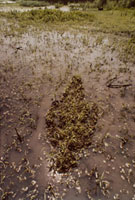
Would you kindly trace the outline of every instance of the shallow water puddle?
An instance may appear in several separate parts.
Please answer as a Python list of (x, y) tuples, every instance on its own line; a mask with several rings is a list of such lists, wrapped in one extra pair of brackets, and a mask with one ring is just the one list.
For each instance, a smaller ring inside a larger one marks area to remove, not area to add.
[[(120, 61), (118, 52), (112, 50), (113, 46), (113, 40), (112, 36), (102, 35), (103, 39), (99, 38), (99, 35), (95, 35), (79, 33), (61, 32), (54, 31), (50, 32), (43, 32), (39, 34), (35, 31), (31, 31), (21, 37), (6, 37), (1, 35), (0, 62), (1, 69), (0, 73), (1, 79), (1, 84), (0, 86), (1, 94), (0, 98), (1, 102), (0, 112), (3, 117), (1, 120), (1, 142), (2, 146), (0, 154), (1, 158), (0, 162), (2, 181), (0, 186), (2, 189), (0, 194), (3, 199), (41, 199), (79, 199), (83, 200), (92, 199), (122, 199), (126, 200), (133, 199), (134, 194), (135, 160), (134, 130), (135, 124), (135, 111), (134, 102), (135, 98), (134, 79), (134, 71), (132, 63), (126, 64)], [(52, 101), (59, 99), (69, 81), (73, 75), (81, 75), (87, 102), (94, 101), (98, 106), (100, 110), (100, 115), (92, 141), (91, 147), (81, 152), (82, 159), (79, 162), (78, 167), (66, 173), (56, 174), (49, 170), (50, 164), (48, 160), (50, 149), (46, 135), (45, 116), (51, 105)], [(22, 143), (18, 141), (18, 137), (15, 131), (15, 126), (22, 139)], [(132, 84), (128, 87), (123, 87), (127, 84)]]

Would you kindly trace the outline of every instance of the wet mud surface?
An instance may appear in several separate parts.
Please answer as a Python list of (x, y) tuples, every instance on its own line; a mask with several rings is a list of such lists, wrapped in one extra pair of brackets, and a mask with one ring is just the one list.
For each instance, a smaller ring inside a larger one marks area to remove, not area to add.
[[(117, 42), (117, 39), (110, 35), (73, 32), (59, 32), (61, 31), (44, 32), (30, 31), (20, 37), (1, 34), (0, 39), (0, 143), (0, 196), (1, 200), (8, 199), (22, 200), (20, 199), (33, 200), (63, 199), (66, 200), (73, 199), (82, 200), (93, 199), (97, 200), (116, 199), (124, 200), (135, 199), (135, 137), (134, 133), (135, 123), (135, 80), (134, 63), (122, 62), (116, 49), (114, 49), (114, 41)], [(98, 105), (99, 111), (99, 117), (90, 147), (83, 149), (81, 157), (76, 168), (71, 169), (66, 173), (60, 173), (50, 170), (50, 154), (52, 147), (47, 137), (47, 130), (45, 120), (46, 115), (50, 108), (53, 101), (58, 100), (74, 75), (78, 75), (81, 77), (87, 102), (94, 102)]]

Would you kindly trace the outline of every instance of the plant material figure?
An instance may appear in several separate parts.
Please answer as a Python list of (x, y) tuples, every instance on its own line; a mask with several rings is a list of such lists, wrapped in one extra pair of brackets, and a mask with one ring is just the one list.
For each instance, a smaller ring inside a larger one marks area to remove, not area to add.
[(51, 153), (52, 157), (52, 164), (51, 169), (58, 171), (59, 173), (63, 173), (68, 171), (72, 168), (77, 166), (77, 162), (80, 158), (80, 153), (83, 149), (88, 147), (92, 141), (92, 136), (94, 132), (98, 117), (98, 106), (94, 103), (87, 103), (85, 99), (84, 90), (82, 83), (82, 80), (80, 76), (73, 76), (71, 81), (65, 90), (60, 100), (53, 101), (51, 107), (46, 116), (47, 137), (54, 149)]

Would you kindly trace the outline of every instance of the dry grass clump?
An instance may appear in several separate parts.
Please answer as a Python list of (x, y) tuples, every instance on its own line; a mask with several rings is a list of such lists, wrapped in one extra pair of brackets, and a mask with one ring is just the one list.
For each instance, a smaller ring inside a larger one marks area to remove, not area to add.
[(47, 135), (50, 142), (54, 149), (51, 153), (52, 157), (52, 164), (51, 168), (60, 172), (66, 172), (73, 167), (77, 166), (77, 161), (80, 157), (79, 154), (82, 150), (90, 145), (92, 140), (92, 136), (94, 132), (98, 117), (98, 106), (94, 103), (87, 103), (85, 99), (84, 90), (82, 83), (81, 77), (77, 76), (73, 76), (72, 80), (67, 87), (60, 100), (53, 101), (51, 107), (46, 116), (46, 123), (48, 132)]

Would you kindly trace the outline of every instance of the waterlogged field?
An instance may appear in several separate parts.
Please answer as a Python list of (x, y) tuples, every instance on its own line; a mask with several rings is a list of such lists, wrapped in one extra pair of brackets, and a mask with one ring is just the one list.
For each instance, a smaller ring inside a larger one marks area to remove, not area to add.
[[(135, 126), (135, 62), (134, 58), (135, 46), (135, 36), (134, 27), (135, 19), (134, 10), (110, 11), (96, 12), (98, 11), (84, 12), (78, 11), (67, 13), (63, 13), (59, 11), (47, 11), (14, 12), (0, 13), (0, 114), (0, 199), (5, 200), (61, 200), (77, 200), (95, 200), (111, 200), (116, 199), (124, 200), (135, 199), (135, 136), (134, 132)], [(121, 24), (118, 23), (117, 18), (122, 20)], [(110, 15), (110, 19), (105, 17)]]

